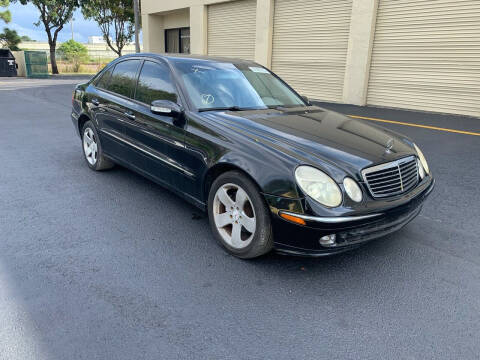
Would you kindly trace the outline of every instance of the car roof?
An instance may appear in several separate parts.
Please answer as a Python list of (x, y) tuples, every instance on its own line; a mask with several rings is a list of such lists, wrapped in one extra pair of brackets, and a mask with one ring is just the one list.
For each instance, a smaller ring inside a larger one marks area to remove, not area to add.
[(235, 64), (251, 64), (249, 65), (257, 64), (253, 61), (241, 59), (224, 57), (211, 56), (201, 55), (179, 54), (171, 54), (143, 53), (136, 53), (123, 56), (120, 58), (137, 57), (145, 57), (163, 59), (173, 63), (177, 60), (186, 59), (195, 60), (199, 60), (215, 62), (219, 62)]

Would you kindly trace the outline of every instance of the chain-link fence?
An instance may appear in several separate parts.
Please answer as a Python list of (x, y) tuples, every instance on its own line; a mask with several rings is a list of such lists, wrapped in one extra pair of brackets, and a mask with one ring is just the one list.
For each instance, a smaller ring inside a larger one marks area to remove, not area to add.
[[(103, 53), (101, 52), (93, 53), (89, 52), (88, 56), (77, 59), (68, 59), (62, 52), (56, 51), (56, 57), (57, 67), (60, 74), (94, 74), (101, 70), (109, 63), (118, 57), (112, 52), (107, 52)], [(49, 73), (51, 73), (50, 53), (47, 53)], [(126, 55), (135, 52), (126, 52), (122, 55)]]
[(66, 57), (61, 53), (57, 53), (56, 56), (57, 66), (60, 73), (86, 73), (91, 74), (96, 73), (101, 70), (104, 66), (116, 58), (114, 57), (93, 56), (89, 56), (79, 59), (70, 59)]
[[(109, 63), (117, 57), (109, 54), (106, 56), (102, 54), (88, 54), (88, 56), (76, 59), (68, 58), (61, 52), (56, 52), (56, 57), (57, 67), (60, 74), (94, 74), (101, 70)], [(51, 68), (50, 57), (47, 53), (48, 58), (48, 62), (49, 72), (52, 73)]]
[[(96, 73), (108, 64), (108, 63), (117, 58), (117, 54), (110, 49), (106, 44), (84, 44), (88, 52), (88, 56), (84, 56), (80, 59), (67, 59), (65, 55), (58, 51), (56, 53), (57, 66), (60, 73), (67, 74), (71, 73), (76, 74), (92, 74)], [(23, 51), (32, 50), (42, 52), (44, 52), (47, 57), (49, 74), (51, 74), (50, 55), (48, 43), (38, 42), (22, 42), (19, 46)], [(130, 54), (135, 52), (135, 46), (132, 44), (127, 44), (123, 49), (122, 53), (125, 55)], [(57, 49), (61, 45), (59, 42)]]

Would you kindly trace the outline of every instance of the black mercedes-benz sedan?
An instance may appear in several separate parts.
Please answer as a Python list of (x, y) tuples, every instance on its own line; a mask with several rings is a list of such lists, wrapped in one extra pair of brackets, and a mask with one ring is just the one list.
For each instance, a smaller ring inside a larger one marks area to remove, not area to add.
[(316, 256), (331, 254), (354, 248), (370, 240), (385, 236), (403, 227), (420, 213), (423, 202), (433, 189), (434, 181), (424, 156), (413, 140), (392, 131), (312, 105), (272, 72), (254, 62), (221, 58), (136, 54), (116, 59), (88, 82), (77, 86), (73, 95), (72, 121), (82, 140), (83, 153), (88, 166), (94, 171), (105, 170), (119, 164), (139, 173), (169, 189), (208, 213), (213, 235), (228, 252), (240, 258), (254, 258), (275, 249), (285, 253)]

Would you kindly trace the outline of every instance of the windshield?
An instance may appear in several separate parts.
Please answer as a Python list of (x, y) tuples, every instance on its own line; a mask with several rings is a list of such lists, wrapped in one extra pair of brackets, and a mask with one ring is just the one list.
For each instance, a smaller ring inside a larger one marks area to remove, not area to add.
[(220, 109), (245, 110), (250, 109), (264, 109), (278, 107), (287, 107), (306, 106), (304, 101), (284, 84), (284, 83), (263, 67), (252, 65), (235, 64), (194, 59), (175, 59), (174, 65), (188, 95), (195, 107), (201, 111)]

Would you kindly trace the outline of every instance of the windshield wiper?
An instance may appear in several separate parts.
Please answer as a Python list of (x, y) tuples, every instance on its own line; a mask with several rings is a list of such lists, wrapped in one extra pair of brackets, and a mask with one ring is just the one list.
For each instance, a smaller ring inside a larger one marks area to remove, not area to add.
[(262, 108), (247, 108), (249, 107), (244, 108), (236, 106), (233, 106), (229, 107), (220, 107), (202, 108), (198, 109), (199, 112), (214, 111), (239, 111), (258, 110), (265, 110)]
[(303, 107), (307, 107), (303, 105), (298, 104), (300, 105), (269, 105), (268, 108), (271, 109), (278, 109), (280, 108), (285, 109), (292, 108)]

